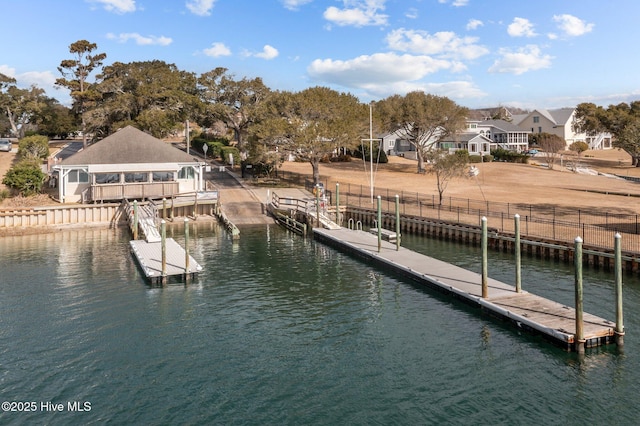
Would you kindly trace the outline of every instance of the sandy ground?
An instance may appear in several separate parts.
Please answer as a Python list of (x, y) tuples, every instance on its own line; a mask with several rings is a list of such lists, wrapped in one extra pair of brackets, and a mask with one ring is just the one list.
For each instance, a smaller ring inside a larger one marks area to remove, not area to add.
[[(533, 157), (529, 164), (493, 163), (476, 164), (480, 172), (478, 176), (473, 178), (466, 177), (454, 179), (448, 184), (444, 196), (460, 197), (498, 202), (540, 204), (585, 208), (620, 213), (637, 213), (640, 209), (640, 198), (600, 193), (604, 192), (629, 194), (640, 197), (640, 184), (610, 177), (574, 173), (556, 164), (553, 170), (543, 166), (546, 160), (542, 157)], [(397, 157), (389, 157), (389, 164), (381, 164), (376, 170), (374, 165), (374, 187), (413, 192), (438, 196), (435, 174), (416, 174), (417, 165), (415, 161)], [(580, 165), (605, 173), (640, 177), (640, 168), (631, 167), (631, 157), (624, 152), (616, 149), (604, 151), (589, 151), (582, 154)], [(362, 185), (369, 189), (370, 174), (360, 159), (347, 163), (323, 163), (320, 167), (321, 177), (336, 180), (342, 184), (348, 183)], [(282, 165), (282, 170), (311, 174), (311, 166), (307, 163), (298, 163), (288, 162)]]

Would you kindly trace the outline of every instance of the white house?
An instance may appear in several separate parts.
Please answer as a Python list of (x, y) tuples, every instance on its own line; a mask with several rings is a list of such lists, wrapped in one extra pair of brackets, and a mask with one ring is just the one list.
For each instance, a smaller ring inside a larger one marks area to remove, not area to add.
[(533, 133), (545, 133), (554, 134), (564, 139), (568, 148), (574, 142), (582, 141), (588, 144), (590, 149), (608, 149), (612, 148), (612, 136), (608, 133), (603, 133), (593, 136), (589, 136), (584, 133), (577, 133), (572, 130), (575, 114), (575, 108), (562, 108), (552, 110), (540, 109), (536, 109), (529, 113), (524, 115), (517, 115), (513, 117), (514, 121), (520, 128), (529, 130)]
[(179, 194), (204, 190), (204, 181), (205, 163), (194, 157), (158, 139), (131, 126), (128, 126), (54, 165), (52, 169), (58, 185), (58, 200), (62, 203), (116, 201), (124, 199), (143, 199), (169, 197)]
[(522, 152), (528, 150), (528, 136), (531, 132), (505, 120), (468, 120), (466, 132), (479, 134), (489, 139), (499, 147), (511, 151)]
[(490, 154), (491, 150), (496, 149), (499, 145), (494, 142), (483, 134), (468, 132), (463, 133), (444, 138), (437, 143), (438, 148), (452, 152), (459, 150), (467, 150), (470, 155), (485, 155)]

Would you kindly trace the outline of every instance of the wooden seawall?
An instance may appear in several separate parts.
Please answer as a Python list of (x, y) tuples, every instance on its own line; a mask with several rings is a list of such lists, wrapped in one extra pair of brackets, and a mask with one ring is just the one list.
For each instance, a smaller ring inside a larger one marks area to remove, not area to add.
[[(314, 238), (320, 241), (362, 258), (366, 259), (436, 290), (472, 305), (493, 316), (509, 321), (517, 327), (532, 333), (540, 335), (568, 351), (577, 350), (575, 312), (574, 308), (525, 292), (517, 293), (515, 287), (493, 279), (489, 279), (489, 294), (487, 298), (482, 297), (481, 275), (413, 251), (401, 247), (397, 250), (395, 245), (382, 240), (380, 252), (378, 252), (378, 237), (363, 231), (356, 231), (344, 228), (333, 230), (314, 228)], [(590, 314), (584, 313), (584, 326), (585, 348), (594, 347), (615, 342), (615, 323)]]

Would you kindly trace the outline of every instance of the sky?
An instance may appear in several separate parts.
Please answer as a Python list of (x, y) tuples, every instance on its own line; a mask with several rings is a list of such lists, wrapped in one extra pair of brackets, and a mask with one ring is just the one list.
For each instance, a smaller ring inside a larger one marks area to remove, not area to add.
[(72, 59), (68, 46), (81, 39), (98, 44), (95, 53), (107, 53), (104, 63), (161, 60), (198, 75), (222, 66), (236, 79), (260, 77), (272, 90), (298, 91), (319, 85), (352, 94), (365, 103), (416, 90), (449, 98), (467, 108), (514, 107), (527, 109), (573, 107), (584, 101), (606, 106), (640, 99), (640, 57), (634, 47), (640, 38), (640, 0), (629, 0), (1, 0), (3, 41), (0, 45), (0, 73), (14, 77), (21, 88), (35, 84), (67, 106), (70, 101), (68, 90), (54, 87), (55, 79), (61, 76), (57, 69), (63, 59)]

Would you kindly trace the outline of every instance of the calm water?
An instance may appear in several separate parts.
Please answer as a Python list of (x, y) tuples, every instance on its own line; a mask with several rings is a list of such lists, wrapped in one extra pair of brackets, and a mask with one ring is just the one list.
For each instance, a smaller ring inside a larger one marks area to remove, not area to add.
[[(290, 234), (277, 227), (242, 228), (240, 241), (234, 244), (216, 224), (199, 224), (190, 250), (207, 271), (188, 287), (178, 284), (156, 289), (146, 285), (129, 253), (126, 230), (83, 230), (35, 236), (0, 238), (0, 393), (2, 401), (37, 402), (37, 412), (5, 412), (0, 415), (0, 424), (88, 424), (327, 424), (637, 424), (636, 405), (640, 391), (640, 346), (636, 337), (640, 326), (640, 281), (625, 276), (625, 324), (628, 331), (624, 355), (613, 346), (587, 351), (584, 360), (485, 317), (472, 310), (320, 244)], [(525, 289), (568, 304), (573, 304), (573, 272), (568, 266), (524, 258), (523, 277)], [(614, 320), (612, 275), (590, 271), (585, 274), (585, 304), (588, 311)], [(463, 267), (480, 270), (476, 249), (408, 236), (406, 245), (440, 258), (452, 258)], [(513, 275), (509, 256), (491, 252), (490, 276), (510, 282)], [(69, 412), (68, 402), (80, 404), (90, 402), (90, 411)], [(63, 412), (42, 411), (42, 402), (64, 405)], [(182, 234), (177, 228), (173, 237), (182, 242)]]

